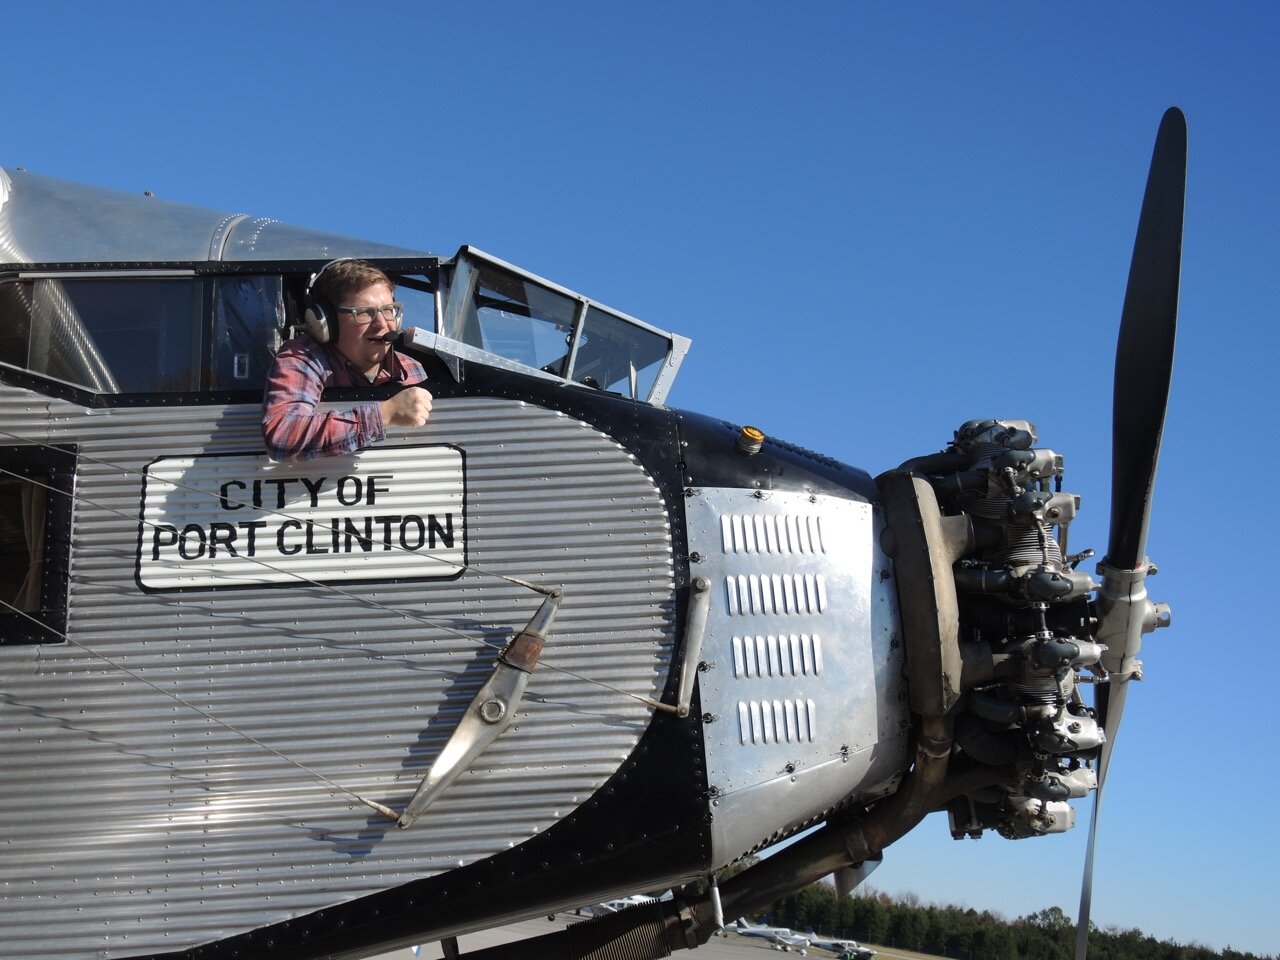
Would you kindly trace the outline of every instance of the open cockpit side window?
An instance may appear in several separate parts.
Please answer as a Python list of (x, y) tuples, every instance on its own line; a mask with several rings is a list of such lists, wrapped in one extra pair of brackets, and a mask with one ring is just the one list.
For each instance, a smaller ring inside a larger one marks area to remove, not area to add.
[(437, 332), (437, 318), (438, 308), (436, 296), (436, 285), (429, 277), (419, 274), (405, 274), (389, 273), (395, 285), (395, 299), (404, 304), (404, 313), (401, 324), (402, 329), (418, 328), (431, 332)]
[(75, 461), (74, 448), (0, 445), (0, 644), (61, 643), (65, 629)]
[(219, 390), (260, 389), (264, 384), (275, 355), (282, 343), (281, 333), (285, 322), (285, 308), (281, 281), (278, 276), (262, 275), (237, 276), (212, 278), (213, 316), (213, 355), (211, 359), (208, 389)]

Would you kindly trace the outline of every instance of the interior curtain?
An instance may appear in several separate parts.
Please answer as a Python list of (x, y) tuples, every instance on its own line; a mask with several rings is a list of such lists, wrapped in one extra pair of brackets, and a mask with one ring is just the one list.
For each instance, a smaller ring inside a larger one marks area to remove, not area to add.
[(25, 481), (22, 485), (22, 513), (23, 529), (28, 549), (29, 565), (26, 575), (13, 603), (21, 611), (32, 612), (40, 610), (46, 522), (47, 489)]

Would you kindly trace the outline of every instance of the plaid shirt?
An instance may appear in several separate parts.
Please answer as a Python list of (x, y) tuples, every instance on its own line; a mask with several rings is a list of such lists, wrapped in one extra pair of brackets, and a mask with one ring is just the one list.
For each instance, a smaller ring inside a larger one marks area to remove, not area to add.
[(275, 461), (295, 461), (352, 453), (384, 438), (386, 431), (378, 402), (359, 403), (348, 410), (317, 411), (324, 388), (379, 385), (389, 383), (419, 384), (427, 378), (423, 365), (410, 357), (390, 352), (372, 382), (334, 347), (320, 344), (307, 335), (287, 342), (277, 355), (268, 377), (263, 404), (263, 434), (267, 451)]

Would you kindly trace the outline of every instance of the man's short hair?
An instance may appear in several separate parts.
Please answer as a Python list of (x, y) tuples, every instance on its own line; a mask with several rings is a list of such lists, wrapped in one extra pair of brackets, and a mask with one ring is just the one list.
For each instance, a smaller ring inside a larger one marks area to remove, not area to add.
[(340, 306), (347, 297), (373, 284), (384, 283), (394, 292), (395, 285), (383, 271), (371, 263), (361, 260), (350, 259), (337, 262), (324, 269), (315, 282), (313, 294), (326, 300), (335, 306)]

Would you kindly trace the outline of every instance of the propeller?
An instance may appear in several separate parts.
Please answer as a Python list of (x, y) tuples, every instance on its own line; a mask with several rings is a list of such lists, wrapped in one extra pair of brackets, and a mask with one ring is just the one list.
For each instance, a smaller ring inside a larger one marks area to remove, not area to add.
[(1170, 387), (1175, 342), (1185, 195), (1187, 138), (1185, 118), (1179, 109), (1171, 108), (1164, 114), (1157, 134), (1131, 261), (1118, 339), (1113, 392), (1113, 446), (1111, 523), (1106, 558), (1098, 565), (1103, 582), (1098, 594), (1099, 622), (1094, 638), (1108, 647), (1101, 661), (1111, 679), (1096, 688), (1095, 707), (1106, 737), (1100, 748), (1096, 790), (1087, 845), (1076, 948), (1076, 960), (1086, 960), (1095, 844), (1105, 781), (1131, 678), (1140, 677), (1141, 664), (1136, 658), (1143, 634), (1170, 623), (1168, 606), (1149, 601), (1144, 580), (1155, 569), (1145, 556), (1155, 478)]

